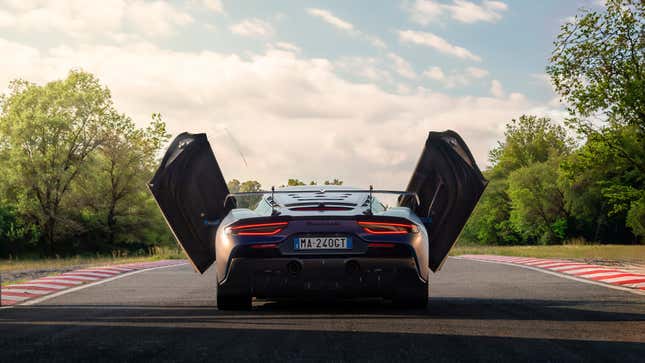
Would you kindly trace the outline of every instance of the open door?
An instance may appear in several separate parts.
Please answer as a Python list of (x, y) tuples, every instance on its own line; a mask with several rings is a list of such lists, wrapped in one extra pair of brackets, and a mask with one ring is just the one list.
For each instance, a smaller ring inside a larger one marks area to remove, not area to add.
[(416, 192), (419, 197), (418, 203), (414, 198), (404, 198), (400, 199), (400, 205), (411, 208), (424, 222), (428, 232), (429, 242), (429, 266), (434, 272), (439, 269), (456, 240), (488, 183), (477, 166), (471, 153), (464, 141), (456, 132), (450, 130), (443, 132), (430, 132), (424, 148), (413, 175), (405, 191)]
[(161, 164), (150, 182), (149, 187), (176, 239), (197, 270), (202, 273), (215, 261), (215, 252), (214, 231), (231, 208), (230, 206), (224, 206), (225, 199), (229, 192), (224, 178), (205, 134), (196, 134), (182, 133), (176, 137), (166, 152)]

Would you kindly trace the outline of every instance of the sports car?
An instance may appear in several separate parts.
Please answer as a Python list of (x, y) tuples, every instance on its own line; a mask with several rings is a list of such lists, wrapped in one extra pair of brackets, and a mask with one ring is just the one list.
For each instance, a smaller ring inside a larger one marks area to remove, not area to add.
[[(230, 193), (225, 180), (205, 134), (181, 133), (170, 145), (149, 185), (150, 189), (175, 237), (196, 270), (202, 274), (215, 262), (218, 309), (250, 309), (253, 298), (274, 299), (300, 297), (381, 297), (407, 307), (426, 307), (428, 300), (430, 274), (439, 270), (485, 188), (487, 183), (467, 146), (457, 133), (449, 130), (444, 132), (430, 132), (415, 169), (406, 189), (401, 191), (339, 186), (306, 186), (281, 188), (249, 193)], [(261, 196), (256, 208), (237, 208), (238, 200), (252, 195)], [(398, 194), (396, 206), (386, 208), (377, 197), (383, 194)]]

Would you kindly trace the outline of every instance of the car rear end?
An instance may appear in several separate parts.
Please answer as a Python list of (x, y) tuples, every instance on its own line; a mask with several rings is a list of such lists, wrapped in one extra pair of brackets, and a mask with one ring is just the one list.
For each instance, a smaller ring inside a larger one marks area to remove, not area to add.
[(386, 216), (365, 215), (360, 212), (356, 215), (343, 215), (337, 211), (313, 211), (303, 214), (241, 219), (220, 228), (217, 235), (217, 265), (218, 287), (220, 294), (264, 298), (303, 297), (309, 296), (340, 297), (384, 297), (402, 302), (419, 301), (423, 305), (427, 298), (427, 238), (423, 225), (406, 218)]

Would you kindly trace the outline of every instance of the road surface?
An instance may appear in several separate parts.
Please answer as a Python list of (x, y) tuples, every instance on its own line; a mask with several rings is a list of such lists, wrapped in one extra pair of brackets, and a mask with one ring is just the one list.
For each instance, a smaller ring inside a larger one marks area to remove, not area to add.
[(153, 361), (331, 361), (592, 361), (643, 362), (645, 358), (645, 296), (569, 280), (524, 268), (474, 261), (449, 259), (443, 270), (431, 279), (431, 301), (425, 310), (399, 310), (386, 302), (375, 300), (308, 302), (254, 302), (254, 310), (246, 312), (220, 312), (215, 307), (215, 289), (212, 269), (203, 276), (196, 275), (188, 265), (148, 271), (57, 297), (33, 306), (20, 306), (0, 311), (0, 362), (44, 361), (48, 362)]

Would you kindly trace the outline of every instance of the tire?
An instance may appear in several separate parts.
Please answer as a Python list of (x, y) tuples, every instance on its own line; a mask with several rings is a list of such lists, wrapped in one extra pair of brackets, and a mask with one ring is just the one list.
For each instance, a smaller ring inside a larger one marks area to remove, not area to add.
[(426, 283), (423, 288), (407, 289), (401, 291), (394, 297), (393, 301), (396, 306), (404, 308), (419, 309), (425, 309), (428, 304), (428, 284)]
[(250, 295), (230, 294), (222, 293), (218, 288), (217, 295), (217, 306), (218, 310), (250, 310), (252, 307), (252, 298)]

